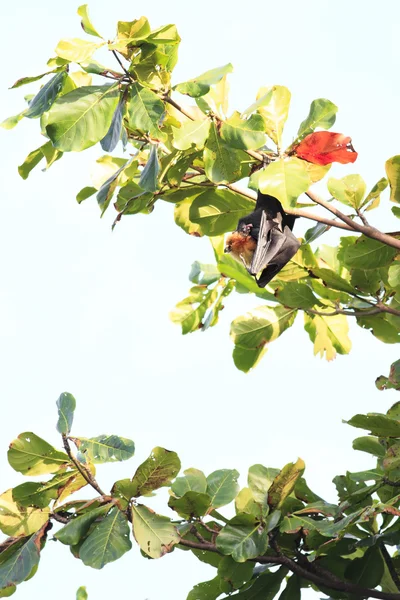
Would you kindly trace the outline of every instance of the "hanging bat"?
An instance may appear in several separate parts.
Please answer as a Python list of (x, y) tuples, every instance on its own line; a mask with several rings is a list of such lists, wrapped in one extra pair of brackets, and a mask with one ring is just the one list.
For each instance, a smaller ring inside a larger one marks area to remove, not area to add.
[[(258, 190), (258, 194), (255, 211), (239, 220), (236, 231), (229, 235), (226, 242), (225, 252), (231, 253), (235, 259), (242, 262), (250, 274), (254, 276), (259, 287), (265, 287), (296, 253), (301, 244), (292, 232), (296, 217), (285, 213), (279, 200), (272, 196), (263, 194)], [(260, 276), (257, 279), (257, 274), (261, 272)]]

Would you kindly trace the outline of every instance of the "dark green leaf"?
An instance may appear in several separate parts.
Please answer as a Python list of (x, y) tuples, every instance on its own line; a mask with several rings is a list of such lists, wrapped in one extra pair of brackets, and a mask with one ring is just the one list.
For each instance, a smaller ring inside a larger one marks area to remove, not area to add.
[(292, 575), (288, 580), (285, 588), (279, 597), (279, 600), (301, 600), (301, 581), (297, 575)]
[(79, 204), (96, 193), (97, 192), (97, 188), (88, 186), (83, 188), (82, 188), (78, 194), (77, 193), (76, 199), (78, 203)]
[(168, 502), (168, 506), (184, 518), (189, 519), (196, 517), (200, 517), (206, 515), (211, 504), (210, 495), (193, 491), (188, 491), (180, 498), (171, 497)]
[(238, 563), (229, 556), (225, 556), (220, 562), (218, 566), (218, 575), (221, 579), (221, 591), (229, 594), (239, 589), (252, 578), (254, 566), (251, 562)]
[(216, 600), (221, 594), (221, 580), (218, 576), (213, 579), (209, 581), (202, 582), (194, 586), (187, 596), (186, 600)]
[(367, 415), (357, 414), (348, 421), (343, 421), (346, 423), (354, 427), (370, 430), (371, 434), (372, 435), (380, 437), (400, 437), (400, 423), (382, 414), (376, 414), (372, 413)]
[(378, 457), (385, 457), (385, 450), (382, 444), (380, 444), (378, 437), (368, 436), (365, 436), (357, 438), (353, 441), (353, 449), (363, 451)]
[(345, 577), (353, 583), (366, 588), (375, 588), (381, 581), (384, 570), (384, 562), (380, 551), (377, 546), (373, 546), (368, 548), (363, 557), (354, 559), (346, 570)]
[(305, 310), (319, 304), (319, 300), (314, 295), (310, 288), (304, 283), (288, 282), (277, 288), (275, 292), (275, 296), (279, 301), (279, 302), (285, 306), (293, 308), (297, 308)]
[(385, 266), (391, 263), (398, 252), (397, 250), (378, 241), (362, 235), (355, 243), (342, 248), (339, 257), (347, 268), (355, 268), (369, 270)]
[(207, 488), (207, 481), (205, 476), (203, 472), (193, 468), (191, 468), (184, 471), (184, 477), (179, 477), (175, 480), (171, 486), (171, 490), (175, 496), (182, 497), (186, 492), (191, 491), (201, 493), (205, 493)]
[(88, 536), (84, 541), (79, 550), (79, 556), (85, 565), (98, 569), (103, 568), (106, 564), (114, 561), (118, 559), (125, 553), (131, 549), (132, 545), (129, 535), (129, 526), (126, 516), (115, 506), (101, 522), (95, 525)]
[(165, 108), (164, 104), (154, 92), (137, 84), (132, 84), (131, 89), (131, 97), (127, 104), (128, 116), (128, 127), (133, 130), (137, 130), (150, 136), (153, 140), (165, 141), (166, 135), (159, 128), (161, 122), (165, 112)]
[(122, 125), (122, 120), (125, 102), (124, 102), (123, 97), (119, 102), (111, 121), (110, 127), (106, 135), (100, 141), (101, 146), (104, 151), (108, 152), (112, 152), (116, 147), (121, 137)]
[(160, 164), (158, 159), (157, 146), (158, 145), (152, 144), (151, 149), (148, 160), (141, 174), (139, 182), (139, 186), (144, 190), (148, 192), (155, 192), (158, 187), (158, 176), (160, 169)]
[(110, 502), (109, 504), (103, 505), (88, 512), (80, 516), (75, 517), (55, 534), (56, 539), (60, 541), (61, 543), (69, 545), (76, 545), (85, 537), (89, 530), (91, 525), (99, 518), (103, 518), (106, 513), (111, 509), (112, 505)]
[(17, 585), (27, 579), (33, 570), (38, 565), (40, 558), (40, 549), (41, 541), (45, 535), (45, 529), (44, 526), (41, 530), (29, 537), (23, 537), (12, 544), (2, 553), (0, 567), (0, 590), (12, 586)]
[(216, 541), (216, 545), (219, 551), (226, 555), (231, 555), (235, 561), (242, 563), (250, 559), (263, 554), (266, 551), (268, 543), (268, 536), (266, 531), (261, 527), (259, 522), (252, 515), (240, 513), (232, 519), (228, 523), (219, 534)]
[(65, 70), (58, 73), (48, 81), (34, 97), (29, 104), (29, 108), (24, 112), (24, 116), (28, 118), (34, 118), (38, 117), (51, 108), (58, 94), (61, 90), (67, 76), (67, 72)]

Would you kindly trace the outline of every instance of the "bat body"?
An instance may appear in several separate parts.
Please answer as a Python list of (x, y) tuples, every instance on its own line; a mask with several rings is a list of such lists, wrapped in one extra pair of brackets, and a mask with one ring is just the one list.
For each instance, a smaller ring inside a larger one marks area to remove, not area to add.
[[(259, 287), (265, 287), (273, 278), (289, 261), (296, 253), (301, 244), (292, 232), (296, 217), (285, 213), (280, 202), (272, 196), (263, 194), (259, 191), (256, 204), (255, 211), (239, 220), (237, 228), (227, 239), (225, 252), (230, 252), (235, 259), (242, 262), (250, 274), (254, 276)], [(260, 276), (257, 279), (257, 274), (261, 272)]]

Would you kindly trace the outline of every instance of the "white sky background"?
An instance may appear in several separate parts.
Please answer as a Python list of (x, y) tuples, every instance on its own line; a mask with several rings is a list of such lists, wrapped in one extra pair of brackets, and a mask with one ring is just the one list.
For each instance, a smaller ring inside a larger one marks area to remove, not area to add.
[[(353, 437), (364, 434), (340, 422), (359, 412), (384, 411), (397, 399), (395, 392), (378, 393), (373, 383), (399, 356), (398, 348), (378, 342), (370, 333), (352, 327), (353, 352), (330, 363), (313, 357), (312, 346), (302, 327), (302, 316), (270, 349), (256, 370), (246, 376), (234, 368), (229, 328), (232, 318), (263, 302), (253, 296), (231, 295), (216, 329), (183, 337), (168, 318), (168, 312), (191, 287), (187, 277), (193, 260), (213, 261), (209, 241), (191, 238), (173, 224), (173, 206), (159, 202), (152, 215), (126, 217), (111, 234), (112, 208), (101, 221), (94, 198), (78, 206), (75, 193), (90, 182), (88, 171), (102, 151), (99, 145), (85, 153), (66, 155), (45, 174), (36, 168), (25, 183), (16, 169), (30, 151), (42, 144), (37, 121), (24, 120), (12, 131), (2, 131), (0, 244), (2, 258), (0, 270), (0, 394), (2, 409), (0, 425), (0, 469), (2, 490), (22, 482), (6, 461), (7, 444), (22, 431), (32, 431), (57, 445), (55, 400), (62, 391), (74, 393), (78, 403), (74, 427), (75, 435), (119, 434), (136, 440), (138, 454), (128, 463), (98, 467), (98, 479), (107, 490), (117, 478), (129, 477), (156, 444), (179, 452), (183, 468), (196, 467), (208, 473), (218, 468), (238, 468), (244, 486), (248, 467), (255, 463), (278, 467), (301, 456), (307, 464), (306, 478), (313, 489), (331, 501), (337, 498), (331, 481), (335, 474), (373, 467), (373, 459), (350, 448)], [(327, 97), (340, 107), (334, 130), (352, 136), (359, 158), (355, 165), (335, 166), (330, 173), (336, 177), (361, 172), (369, 188), (384, 174), (384, 160), (400, 152), (398, 27), (400, 12), (398, 1), (272, 2), (165, 2), (137, 3), (117, 0), (92, 2), (88, 7), (96, 28), (111, 39), (117, 19), (131, 20), (145, 14), (153, 27), (176, 22), (182, 39), (174, 84), (231, 61), (235, 69), (231, 79), (231, 110), (248, 107), (261, 85), (284, 84), (292, 91), (292, 105), (284, 139), (290, 143), (314, 98)], [(137, 546), (120, 560), (98, 572), (83, 566), (63, 545), (48, 542), (36, 577), (16, 590), (19, 599), (72, 600), (79, 585), (87, 585), (90, 600), (101, 600), (121, 594), (135, 600), (184, 600), (192, 585), (213, 577), (215, 571), (179, 550), (157, 562), (142, 559)], [(84, 37), (76, 11), (79, 1), (19, 0), (1, 9), (2, 83), (0, 120), (24, 109), (23, 95), (37, 91), (41, 82), (13, 91), (6, 90), (17, 78), (41, 73), (61, 37)], [(371, 220), (388, 232), (400, 229), (399, 223), (390, 213), (386, 194), (383, 211), (370, 213)], [(298, 236), (312, 223), (296, 223)], [(335, 243), (339, 233), (333, 232), (323, 239)], [(164, 504), (152, 499), (151, 504), (162, 512)], [(107, 64), (115, 67), (111, 55)]]

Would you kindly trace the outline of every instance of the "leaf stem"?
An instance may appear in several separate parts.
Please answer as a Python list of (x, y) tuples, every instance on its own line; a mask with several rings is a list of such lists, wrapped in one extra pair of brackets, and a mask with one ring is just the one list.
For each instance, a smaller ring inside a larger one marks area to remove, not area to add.
[(101, 489), (96, 480), (93, 476), (91, 472), (81, 463), (80, 463), (72, 453), (68, 438), (66, 434), (61, 434), (64, 448), (69, 458), (76, 468), (91, 487), (97, 491), (101, 496), (106, 496), (105, 492)]

